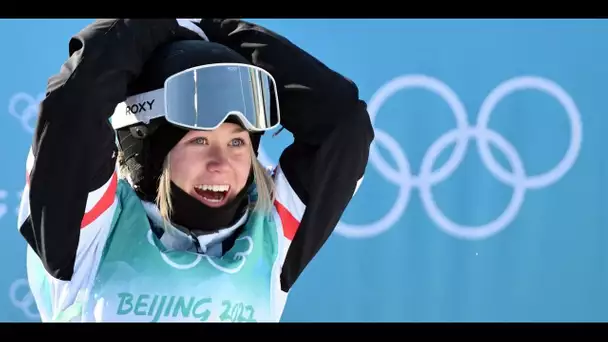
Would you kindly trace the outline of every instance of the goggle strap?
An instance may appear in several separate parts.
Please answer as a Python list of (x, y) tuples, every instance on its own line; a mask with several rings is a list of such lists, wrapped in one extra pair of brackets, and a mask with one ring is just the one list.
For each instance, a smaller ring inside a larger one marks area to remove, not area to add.
[(118, 129), (139, 123), (147, 124), (153, 119), (165, 116), (164, 92), (164, 88), (160, 88), (155, 90), (132, 96), (117, 105), (111, 119), (111, 123), (114, 129)]

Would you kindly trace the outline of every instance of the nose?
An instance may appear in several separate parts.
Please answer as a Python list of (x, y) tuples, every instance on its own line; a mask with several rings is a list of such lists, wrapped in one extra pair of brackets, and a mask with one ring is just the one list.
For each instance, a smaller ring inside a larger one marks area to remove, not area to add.
[(224, 150), (218, 147), (211, 147), (208, 155), (207, 170), (210, 172), (221, 172), (225, 170), (228, 166), (227, 159)]

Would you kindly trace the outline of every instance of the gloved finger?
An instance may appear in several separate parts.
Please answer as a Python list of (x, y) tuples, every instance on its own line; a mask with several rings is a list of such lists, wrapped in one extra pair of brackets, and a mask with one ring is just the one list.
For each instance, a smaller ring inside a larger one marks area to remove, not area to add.
[(200, 23), (201, 19), (176, 19), (179, 25), (198, 34), (200, 37), (207, 41), (209, 41), (208, 37), (207, 36), (204, 32), (197, 24)]

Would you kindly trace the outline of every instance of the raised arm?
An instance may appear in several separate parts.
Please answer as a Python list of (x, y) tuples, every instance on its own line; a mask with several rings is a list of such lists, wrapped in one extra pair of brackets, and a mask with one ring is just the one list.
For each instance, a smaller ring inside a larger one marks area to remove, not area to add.
[(109, 120), (117, 104), (125, 99), (129, 82), (134, 79), (153, 50), (163, 43), (179, 37), (196, 39), (197, 35), (180, 27), (175, 19), (154, 20), (132, 19), (105, 19), (95, 21), (74, 36), (69, 43), (69, 58), (63, 65), (59, 73), (50, 77), (47, 87), (46, 98), (42, 101), (36, 129), (27, 164), (27, 180), (19, 215), (19, 230), (31, 248), (38, 256), (49, 275), (58, 280), (72, 280), (76, 267), (87, 268), (88, 261), (81, 259), (93, 253), (83, 254), (97, 242), (102, 242), (113, 213), (117, 176), (115, 172), (116, 154), (115, 135)]
[(277, 208), (283, 228), (284, 246), (288, 246), (284, 259), (281, 277), (282, 290), (287, 292), (333, 231), (361, 180), (368, 160), (369, 146), (375, 135), (364, 102), (359, 99), (358, 89), (354, 83), (331, 69), (283, 37), (260, 26), (237, 19), (203, 19), (200, 24), (210, 40), (223, 44), (237, 51), (257, 65), (271, 72), (277, 81), (283, 126), (293, 134), (295, 141), (282, 152), (275, 176), (277, 187)]

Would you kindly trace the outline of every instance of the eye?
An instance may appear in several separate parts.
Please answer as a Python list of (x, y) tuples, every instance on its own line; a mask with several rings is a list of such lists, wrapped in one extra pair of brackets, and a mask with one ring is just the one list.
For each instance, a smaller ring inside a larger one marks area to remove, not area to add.
[(192, 143), (201, 145), (206, 144), (207, 144), (207, 139), (203, 137), (198, 137), (191, 140)]
[(230, 145), (232, 147), (239, 147), (245, 145), (245, 141), (241, 138), (235, 138), (231, 140)]

